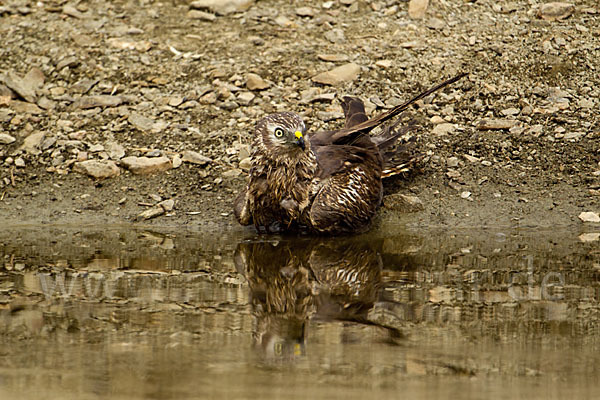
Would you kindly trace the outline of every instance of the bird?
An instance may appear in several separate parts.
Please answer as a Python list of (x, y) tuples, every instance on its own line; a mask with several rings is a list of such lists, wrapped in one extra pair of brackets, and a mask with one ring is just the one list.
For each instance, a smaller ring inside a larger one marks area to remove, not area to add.
[(262, 233), (303, 232), (326, 235), (356, 234), (368, 230), (383, 197), (382, 178), (403, 170), (403, 165), (389, 168), (390, 155), (388, 151), (405, 131), (392, 128), (377, 136), (370, 136), (369, 132), (407, 109), (411, 104), (464, 77), (468, 73), (462, 73), (421, 93), (409, 100), (368, 120), (363, 102), (355, 97), (345, 96), (341, 102), (345, 117), (345, 126), (337, 130), (308, 133), (304, 121), (298, 114), (286, 111), (267, 115), (257, 122), (250, 153), (251, 167), (247, 184), (234, 201), (234, 215), (241, 225), (254, 225), (257, 231)]

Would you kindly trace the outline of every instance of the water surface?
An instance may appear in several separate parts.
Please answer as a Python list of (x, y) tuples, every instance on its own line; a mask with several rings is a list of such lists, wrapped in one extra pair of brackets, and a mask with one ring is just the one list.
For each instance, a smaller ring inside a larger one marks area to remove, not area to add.
[(361, 237), (317, 238), (254, 235), (248, 231), (203, 232), (120, 228), (24, 227), (0, 231), (0, 399), (114, 399), (273, 398), (428, 398), (434, 395), (456, 398), (599, 398), (598, 369), (600, 362), (599, 340), (600, 248), (596, 232), (482, 231), (429, 231), (377, 230)]

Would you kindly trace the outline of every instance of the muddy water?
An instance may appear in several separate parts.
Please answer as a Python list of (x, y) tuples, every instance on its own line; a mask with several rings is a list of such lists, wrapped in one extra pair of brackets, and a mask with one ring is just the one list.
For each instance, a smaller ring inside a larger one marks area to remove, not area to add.
[(594, 232), (484, 231), (438, 231), (408, 232), (389, 228), (354, 238), (257, 237), (247, 232), (146, 231), (112, 227), (92, 228), (30, 227), (0, 231), (0, 399), (48, 399), (329, 398), (398, 398), (425, 399), (435, 395), (451, 398), (599, 398), (600, 338), (600, 244)]

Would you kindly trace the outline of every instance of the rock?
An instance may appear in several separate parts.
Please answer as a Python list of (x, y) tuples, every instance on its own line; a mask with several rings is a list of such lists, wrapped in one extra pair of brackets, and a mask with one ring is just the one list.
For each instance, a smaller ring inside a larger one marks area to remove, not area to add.
[(0, 82), (1, 82), (17, 94), (21, 98), (26, 101), (30, 103), (34, 103), (36, 99), (36, 92), (32, 82), (28, 82), (11, 71), (6, 75), (0, 75)]
[(114, 107), (118, 106), (124, 102), (123, 98), (119, 96), (105, 95), (96, 95), (92, 96), (84, 96), (80, 98), (73, 103), (73, 107), (77, 109), (88, 109), (98, 107)]
[(562, 2), (549, 2), (551, 3), (542, 4), (539, 9), (537, 16), (545, 20), (551, 21), (560, 20), (567, 18), (572, 15), (575, 10), (575, 5), (570, 3)]
[(246, 87), (250, 90), (262, 90), (267, 88), (271, 85), (261, 77), (258, 75), (253, 73), (249, 73), (247, 76), (246, 81)]
[(596, 223), (600, 222), (600, 217), (598, 213), (592, 212), (581, 212), (578, 217), (581, 221), (586, 222), (592, 222)]
[(359, 76), (360, 72), (360, 66), (354, 63), (348, 63), (317, 75), (312, 78), (313, 82), (319, 83), (327, 85), (335, 85), (341, 83), (355, 80)]
[(380, 60), (375, 63), (376, 66), (386, 69), (389, 68), (393, 65), (393, 61), (391, 60)]
[(172, 164), (171, 160), (167, 157), (163, 156), (150, 158), (146, 157), (140, 157), (131, 156), (121, 159), (121, 165), (135, 174), (141, 174), (139, 175), (150, 174), (160, 172), (168, 170), (172, 168)]
[(69, 56), (64, 58), (60, 61), (58, 63), (56, 66), (57, 69), (60, 70), (66, 67), (71, 68), (78, 67), (81, 63), (78, 58), (77, 58), (73, 56)]
[(38, 131), (31, 134), (24, 139), (23, 143), (20, 148), (20, 149), (25, 151), (30, 154), (34, 154), (35, 155), (41, 153), (40, 146), (44, 138), (46, 133)]
[(325, 33), (325, 38), (332, 43), (337, 44), (335, 43), (339, 44), (345, 42), (346, 38), (343, 30), (338, 28), (337, 28), (330, 30)]
[(82, 19), (86, 17), (85, 14), (81, 13), (73, 4), (68, 3), (63, 6), (62, 10), (63, 14), (70, 16), (74, 18)]
[(114, 161), (108, 160), (86, 160), (88, 161), (77, 162), (74, 164), (73, 169), (75, 171), (92, 177), (96, 179), (103, 179), (112, 178), (120, 175), (120, 168), (116, 165)]
[(216, 20), (216, 16), (213, 14), (206, 12), (198, 10), (189, 10), (187, 14), (187, 18), (211, 22)]
[(585, 136), (585, 132), (569, 132), (565, 134), (563, 138), (565, 140), (578, 140), (584, 136)]
[(384, 201), (384, 207), (388, 209), (404, 213), (409, 213), (421, 211), (425, 208), (421, 200), (416, 196), (412, 195), (396, 194), (385, 196)]
[(301, 17), (314, 17), (315, 13), (315, 11), (313, 8), (309, 7), (300, 7), (295, 10), (296, 15), (297, 15)]
[(505, 120), (499, 119), (484, 119), (477, 124), (477, 130), (507, 130), (517, 125), (519, 121), (510, 119)]
[(17, 157), (14, 162), (15, 166), (19, 168), (21, 168), (25, 167), (25, 162), (22, 157)]
[(180, 156), (178, 154), (174, 156), (172, 160), (172, 164), (174, 169), (179, 168), (182, 164), (183, 162)]
[(459, 161), (457, 157), (449, 157), (446, 161), (446, 165), (450, 168), (454, 168), (458, 166), (459, 165)]
[(106, 144), (105, 148), (107, 152), (110, 159), (117, 161), (124, 157), (125, 153), (125, 151), (124, 147), (119, 144), (115, 142), (110, 142)]
[(436, 125), (432, 131), (433, 132), (431, 133), (436, 135), (441, 136), (454, 132), (457, 128), (455, 124), (447, 123), (441, 123), (437, 125)]
[(86, 94), (88, 91), (100, 81), (96, 79), (83, 79), (75, 83), (72, 87), (71, 85), (71, 90), (76, 93)]
[(414, 19), (422, 19), (425, 15), (429, 4), (429, 0), (410, 0), (408, 7), (408, 13), (410, 17)]
[(203, 165), (204, 165), (213, 161), (209, 158), (202, 155), (194, 151), (188, 150), (187, 150), (183, 152), (182, 157), (182, 161), (194, 164)]
[(151, 207), (137, 215), (136, 220), (139, 221), (151, 219), (159, 216), (164, 214), (166, 212), (165, 211), (163, 207), (159, 205), (154, 205), (156, 206)]
[(0, 133), (0, 144), (5, 144), (3, 145), (10, 144), (16, 141), (16, 139), (12, 136), (8, 134), (2, 133)]
[(296, 27), (296, 24), (291, 20), (287, 17), (283, 15), (278, 15), (274, 20), (275, 23), (280, 26), (285, 28)]
[(243, 170), (248, 170), (250, 169), (252, 165), (252, 161), (250, 157), (246, 157), (239, 162), (239, 168), (241, 168)]
[(168, 105), (172, 107), (177, 107), (181, 105), (184, 101), (184, 98), (180, 96), (171, 96), (168, 101)]
[(520, 111), (520, 110), (514, 107), (509, 107), (511, 108), (504, 109), (500, 112), (505, 116), (509, 116), (518, 115)]
[(240, 12), (245, 11), (250, 8), (253, 4), (255, 0), (197, 0), (190, 3), (190, 8), (203, 10), (207, 9), (220, 15), (225, 15), (230, 14), (236, 12)]
[(123, 50), (135, 50), (143, 53), (149, 51), (152, 47), (152, 42), (144, 40), (140, 41), (129, 40), (125, 40), (118, 38), (108, 38), (107, 43), (113, 47)]
[(243, 105), (249, 105), (256, 96), (252, 93), (251, 92), (243, 91), (238, 94), (237, 99), (238, 102)]
[(467, 191), (463, 191), (462, 193), (461, 191), (460, 197), (463, 199), (467, 199), (471, 196), (471, 192)]
[(165, 212), (169, 212), (173, 210), (174, 206), (174, 200), (172, 199), (166, 199), (168, 200), (164, 200), (157, 204), (160, 206), (164, 209)]
[(343, 54), (320, 54), (316, 57), (320, 60), (328, 62), (344, 62), (348, 60), (349, 58), (347, 55)]
[(583, 242), (588, 242), (599, 241), (600, 239), (600, 233), (596, 232), (592, 232), (594, 233), (582, 233), (582, 234), (578, 236), (579, 240)]
[(10, 101), (9, 105), (11, 109), (18, 113), (27, 114), (31, 114), (35, 115), (44, 113), (42, 112), (44, 111), (35, 104), (21, 101), (14, 100)]
[(133, 111), (128, 118), (128, 122), (137, 128), (142, 131), (149, 131), (153, 129), (155, 125), (155, 121), (152, 119), (144, 116)]
[(447, 122), (441, 117), (436, 115), (436, 116), (431, 117), (430, 122), (435, 125)]
[(446, 26), (446, 24), (443, 20), (436, 18), (431, 18), (426, 22), (426, 26), (431, 29), (437, 30), (441, 30), (442, 29)]

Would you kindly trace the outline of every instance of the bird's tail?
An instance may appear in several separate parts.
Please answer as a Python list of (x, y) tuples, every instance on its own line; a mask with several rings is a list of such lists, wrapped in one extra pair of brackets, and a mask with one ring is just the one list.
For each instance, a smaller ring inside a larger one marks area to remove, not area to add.
[(424, 157), (424, 154), (418, 151), (415, 137), (410, 135), (410, 132), (417, 128), (417, 124), (414, 122), (405, 123), (405, 125), (398, 127), (401, 121), (401, 119), (394, 124), (386, 126), (379, 135), (373, 136), (371, 138), (378, 148), (383, 160), (383, 169), (381, 177), (385, 178), (398, 175), (406, 175), (416, 170)]

